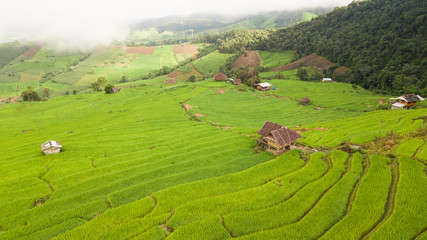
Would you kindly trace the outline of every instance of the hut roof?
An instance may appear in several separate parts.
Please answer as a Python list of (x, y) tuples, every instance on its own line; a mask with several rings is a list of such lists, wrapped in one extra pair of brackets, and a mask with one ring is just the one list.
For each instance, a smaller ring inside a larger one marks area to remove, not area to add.
[(414, 102), (421, 101), (425, 100), (423, 99), (419, 96), (414, 94), (406, 94), (408, 95), (404, 95), (398, 98), (399, 99), (405, 100), (409, 102)]
[(113, 87), (112, 90), (113, 93), (119, 92), (121, 89), (122, 88), (117, 87)]
[(41, 150), (43, 151), (52, 147), (57, 147), (62, 148), (62, 146), (60, 142), (58, 141), (50, 140), (48, 141), (47, 141), (41, 145)]
[(174, 79), (168, 79), (167, 81), (166, 79), (166, 84), (175, 84), (176, 82), (176, 80)]
[(267, 121), (266, 121), (263, 126), (257, 133), (263, 136), (264, 137), (272, 138), (271, 140), (275, 141), (275, 142), (281, 146), (286, 146), (302, 137), (301, 135), (290, 129), (286, 127), (279, 124)]
[(269, 135), (273, 130), (276, 130), (283, 127), (282, 125), (268, 121), (266, 121), (263, 126), (257, 133), (265, 137)]
[(302, 98), (300, 101), (300, 104), (305, 105), (311, 104), (309, 103), (311, 102), (310, 99), (308, 97), (304, 97), (306, 98)]
[(275, 130), (274, 129), (271, 133), (277, 144), (278, 144), (281, 146), (283, 146), (288, 145), (302, 137), (301, 135), (290, 129), (286, 127), (282, 127), (282, 128)]
[(241, 84), (242, 83), (241, 79), (234, 79), (233, 82), (235, 84)]
[(265, 82), (257, 84), (262, 87), (269, 87), (273, 86), (269, 83)]
[(217, 73), (216, 75), (214, 75), (213, 79), (216, 80), (227, 80), (227, 76), (221, 72)]

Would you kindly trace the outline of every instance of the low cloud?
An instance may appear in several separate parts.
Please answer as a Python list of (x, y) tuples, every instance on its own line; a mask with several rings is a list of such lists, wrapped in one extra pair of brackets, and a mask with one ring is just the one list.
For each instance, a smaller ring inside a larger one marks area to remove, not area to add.
[(47, 42), (61, 49), (78, 49), (83, 50), (93, 48), (100, 45), (108, 45), (115, 41), (123, 41), (129, 30), (128, 26), (140, 19), (205, 12), (221, 14), (236, 15), (252, 14), (263, 11), (290, 10), (311, 7), (342, 6), (348, 4), (352, 0), (334, 0), (324, 1), (302, 0), (297, 2), (289, 0), (269, 0), (248, 2), (240, 0), (228, 1), (221, 0), (213, 1), (205, 1), (185, 0), (177, 1), (161, 0), (149, 2), (128, 0), (118, 1), (84, 0), (12, 0), (0, 2), (0, 41), (26, 40)]

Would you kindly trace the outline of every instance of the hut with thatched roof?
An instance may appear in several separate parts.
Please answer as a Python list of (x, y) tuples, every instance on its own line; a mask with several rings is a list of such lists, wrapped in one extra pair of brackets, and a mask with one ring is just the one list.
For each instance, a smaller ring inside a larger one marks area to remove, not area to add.
[(295, 144), (293, 143), (303, 136), (290, 129), (286, 127), (276, 123), (266, 121), (261, 129), (257, 133), (263, 136), (257, 140), (258, 144), (260, 145), (268, 151), (278, 154), (282, 153), (288, 149), (289, 149), (291, 144)]
[(215, 74), (213, 78), (215, 81), (227, 81), (227, 79), (228, 79), (226, 75), (221, 72), (220, 72), (216, 74)]
[(308, 97), (304, 97), (306, 98), (303, 98), (299, 101), (301, 105), (305, 106), (309, 105), (311, 101), (310, 100)]
[(237, 86), (241, 84), (242, 83), (241, 79), (233, 79), (232, 81), (235, 86)]

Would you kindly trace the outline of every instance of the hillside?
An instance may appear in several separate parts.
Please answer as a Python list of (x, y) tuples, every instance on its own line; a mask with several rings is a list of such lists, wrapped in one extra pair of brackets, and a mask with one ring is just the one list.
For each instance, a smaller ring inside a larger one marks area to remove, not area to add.
[(353, 2), (348, 7), (338, 8), (327, 14), (291, 28), (287, 28), (276, 31), (271, 34), (268, 43), (269, 47), (296, 50), (300, 56), (315, 53), (343, 66), (351, 68), (353, 73), (347, 77), (347, 81), (358, 84), (366, 88), (399, 93), (412, 93), (427, 94), (427, 79), (426, 75), (427, 63), (425, 59), (427, 46), (426, 29), (426, 12), (427, 6), (425, 1), (419, 0), (400, 1), (396, 0), (370, 0)]
[[(425, 208), (427, 179), (424, 170), (427, 159), (425, 109), (365, 112), (387, 96), (380, 96), (344, 83), (335, 83), (332, 89), (330, 85), (292, 80), (272, 80), (277, 90), (271, 93), (245, 91), (230, 84), (208, 81), (170, 86), (145, 86), (137, 88), (126, 88), (115, 94), (97, 93), (58, 97), (47, 102), (0, 105), (0, 114), (3, 120), (0, 129), (1, 144), (0, 192), (8, 192), (0, 197), (0, 239), (134, 239), (288, 239), (345, 237), (354, 240), (366, 235), (371, 239), (393, 238), (410, 239), (421, 236), (427, 225)], [(277, 157), (267, 152), (255, 153), (254, 148), (256, 144), (255, 134), (266, 120), (272, 120), (302, 132), (300, 150), (293, 150)], [(62, 141), (63, 151), (56, 155), (43, 156), (39, 145), (49, 139)], [(300, 107), (298, 99), (309, 96), (314, 104)], [(386, 141), (393, 141), (391, 148), (383, 148)], [(218, 89), (223, 89), (225, 94), (219, 94)]]

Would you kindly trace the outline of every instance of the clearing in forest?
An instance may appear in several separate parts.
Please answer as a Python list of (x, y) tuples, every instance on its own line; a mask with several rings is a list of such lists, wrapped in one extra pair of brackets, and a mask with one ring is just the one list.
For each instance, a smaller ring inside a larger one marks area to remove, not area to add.
[(246, 67), (253, 67), (251, 68), (258, 66), (262, 61), (260, 56), (257, 51), (246, 51), (245, 54), (241, 55), (233, 64), (234, 69), (235, 68)]
[[(301, 62), (304, 66), (308, 66), (314, 68), (318, 68), (322, 70), (327, 69), (328, 69), (336, 64), (329, 61), (313, 53), (289, 64), (271, 69), (271, 71), (278, 72), (292, 70), (296, 69), (300, 66)], [(346, 69), (342, 67), (338, 67), (334, 72), (337, 73), (341, 72), (345, 70)]]

